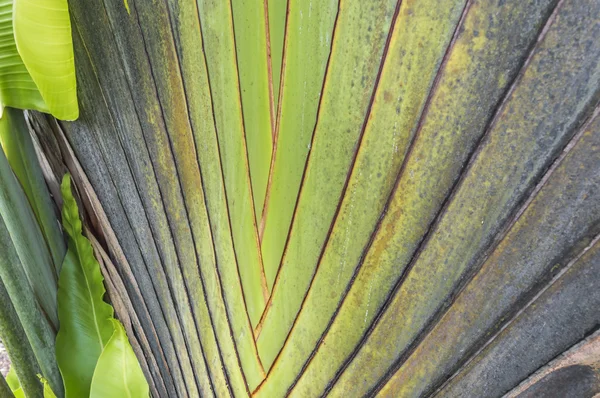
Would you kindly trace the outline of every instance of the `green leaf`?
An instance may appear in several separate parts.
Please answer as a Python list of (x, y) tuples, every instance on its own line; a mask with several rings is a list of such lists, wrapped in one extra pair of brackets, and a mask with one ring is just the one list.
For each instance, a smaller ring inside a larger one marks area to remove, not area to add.
[[(10, 299), (4, 300), (12, 303), (24, 331), (19, 338), (28, 340), (43, 374), (52, 382), (56, 390), (61, 388), (60, 375), (55, 356), (55, 339), (58, 326), (57, 303), (57, 280), (44, 238), (26, 197), (8, 163), (3, 151), (0, 152), (0, 277)], [(26, 382), (26, 388), (33, 383)], [(13, 355), (17, 355), (17, 351), (13, 350)]]
[(22, 59), (18, 52), (13, 29), (13, 0), (0, 0), (0, 44), (2, 47), (2, 58), (0, 58), (0, 116), (2, 113), (2, 109), (7, 106), (23, 109), (35, 109), (44, 112), (50, 112), (48, 107), (38, 90), (36, 85), (24, 64)]
[(16, 374), (14, 366), (10, 368), (9, 372), (6, 377), (6, 381), (8, 384), (15, 398), (25, 398), (25, 395), (18, 378)]
[(14, 0), (13, 6), (14, 16), (13, 23), (15, 40), (17, 49), (32, 79), (35, 83), (50, 113), (59, 119), (68, 120), (76, 120), (79, 114), (77, 99), (75, 70), (70, 20), (67, 0)]
[(57, 337), (56, 352), (58, 363), (64, 380), (66, 396), (75, 398), (88, 396), (96, 363), (113, 332), (113, 327), (110, 320), (113, 316), (113, 308), (103, 301), (105, 290), (99, 265), (94, 256), (91, 244), (82, 234), (82, 227), (77, 204), (72, 194), (70, 176), (66, 175), (63, 180), (61, 188), (64, 202), (63, 209), (63, 226), (69, 237), (69, 249), (60, 273), (58, 293), (58, 308), (60, 327)]
[(57, 276), (66, 252), (66, 246), (62, 232), (56, 218), (55, 209), (35, 151), (32, 139), (25, 121), (24, 111), (7, 107), (0, 121), (0, 144), (3, 148), (10, 165), (28, 199), (44, 237), (52, 258)]
[(114, 333), (101, 355), (94, 373), (91, 389), (90, 398), (121, 397), (136, 398), (149, 397), (149, 387), (136, 357), (130, 345), (123, 327), (119, 321), (113, 319)]
[[(57, 276), (52, 261), (52, 257), (48, 249), (42, 232), (26, 196), (9, 163), (3, 151), (0, 151), (0, 216), (3, 224), (0, 229), (7, 229), (0, 234), (3, 245), (14, 247), (18, 258), (10, 260), (16, 263), (20, 263), (40, 305), (54, 327), (58, 328), (58, 321), (56, 304), (57, 286), (56, 288)], [(7, 274), (20, 275), (20, 269), (2, 269), (3, 278), (8, 278)], [(11, 287), (15, 282), (4, 279), (5, 283), (10, 292)], [(3, 262), (9, 258), (7, 252), (3, 252)], [(19, 285), (15, 292), (23, 291), (23, 285)], [(4, 123), (0, 123), (0, 128), (7, 127)], [(19, 284), (28, 283), (21, 280)]]
[(74, 62), (69, 14), (66, 0), (0, 0), (0, 42), (2, 46), (2, 58), (0, 58), (0, 107), (8, 106), (23, 109), (33, 109), (49, 113), (60, 119), (73, 120), (78, 117), (78, 110)]
[[(35, 375), (41, 372), (35, 353), (29, 339), (22, 337), (27, 335), (26, 331), (12, 303), (11, 298), (8, 293), (1, 278), (0, 279), (0, 337), (9, 355), (11, 363), (11, 371), (19, 380), (20, 387), (27, 392), (29, 397), (40, 397), (42, 390)], [(0, 379), (0, 397), (9, 396), (2, 392), (7, 388), (3, 383), (4, 379)], [(39, 318), (39, 314), (34, 306), (33, 315)], [(0, 267), (11, 264), (0, 261)]]
[(51, 388), (47, 380), (40, 375), (38, 375), (38, 376), (40, 380), (43, 385), (43, 390), (44, 398), (57, 398), (56, 395)]
[(5, 397), (10, 397), (14, 395), (11, 390), (7, 382), (2, 374), (0, 374), (0, 396)]

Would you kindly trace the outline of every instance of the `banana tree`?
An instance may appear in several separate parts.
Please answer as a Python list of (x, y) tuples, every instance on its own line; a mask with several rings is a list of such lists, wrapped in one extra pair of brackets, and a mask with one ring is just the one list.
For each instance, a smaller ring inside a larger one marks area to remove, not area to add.
[[(235, 396), (433, 396), (444, 397), (551, 396), (560, 390), (581, 397), (600, 393), (597, 327), (600, 323), (600, 8), (598, 0), (124, 0), (69, 1), (80, 118), (29, 112), (27, 118), (46, 186), (60, 204), (60, 181), (67, 170), (72, 175), (82, 207), (85, 233), (98, 263), (115, 313), (122, 323), (154, 397)], [(554, 359), (564, 353), (574, 358), (570, 369)], [(102, 382), (90, 392), (111, 396)]]

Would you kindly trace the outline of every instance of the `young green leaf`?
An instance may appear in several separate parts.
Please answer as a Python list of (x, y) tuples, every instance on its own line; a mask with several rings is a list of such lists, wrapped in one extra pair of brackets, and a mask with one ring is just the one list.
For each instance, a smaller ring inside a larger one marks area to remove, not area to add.
[(8, 106), (23, 109), (35, 109), (47, 113), (49, 109), (38, 90), (36, 85), (28, 72), (18, 51), (15, 40), (13, 26), (13, 0), (0, 0), (0, 14), (2, 17), (0, 20), (0, 40), (2, 43), (2, 58), (0, 58), (0, 117), (4, 107)]
[(38, 375), (40, 381), (43, 385), (43, 393), (44, 398), (57, 398), (55, 393), (54, 393), (47, 380), (40, 375)]
[(23, 390), (21, 386), (14, 367), (11, 367), (8, 374), (7, 373), (6, 381), (8, 384), (15, 398), (26, 398)]
[(113, 316), (113, 308), (103, 301), (105, 290), (99, 264), (95, 258), (91, 244), (82, 234), (82, 227), (77, 204), (72, 194), (70, 175), (65, 175), (61, 188), (64, 202), (63, 209), (63, 226), (69, 237), (69, 248), (59, 276), (58, 301), (58, 309), (60, 324), (60, 329), (57, 336), (56, 351), (58, 363), (64, 380), (66, 397), (73, 398), (85, 397), (89, 395), (93, 375), (99, 357), (113, 333), (113, 327), (110, 320)]
[(14, 38), (18, 52), (32, 79), (35, 83), (50, 113), (58, 119), (71, 120), (77, 119), (79, 112), (77, 100), (76, 81), (70, 20), (67, 0), (13, 0), (13, 18)]
[(149, 396), (149, 387), (136, 357), (127, 338), (125, 331), (122, 325), (119, 321), (112, 319), (114, 327), (114, 333), (100, 357), (95, 371), (93, 377), (90, 395), (90, 398), (118, 397), (139, 398), (144, 398)]
[(0, 61), (0, 110), (7, 106), (23, 109), (33, 109), (52, 114), (59, 119), (74, 120), (79, 114), (76, 91), (76, 82), (69, 13), (66, 0), (43, 0), (37, 1), (11, 0), (0, 0), (0, 40), (2, 44), (2, 57)]

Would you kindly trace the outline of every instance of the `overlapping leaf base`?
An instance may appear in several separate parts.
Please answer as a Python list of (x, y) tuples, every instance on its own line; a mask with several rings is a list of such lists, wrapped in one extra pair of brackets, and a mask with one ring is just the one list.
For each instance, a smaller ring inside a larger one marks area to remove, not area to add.
[[(65, 162), (83, 192), (97, 233), (96, 252), (105, 246), (108, 290), (124, 305), (114, 307), (125, 323), (156, 397), (228, 396), (387, 396), (494, 397), (510, 391), (540, 368), (596, 330), (600, 322), (600, 23), (600, 2), (593, 0), (322, 0), (161, 0), (95, 1), (71, 1), (81, 115), (79, 121), (59, 125), (39, 115), (32, 116), (49, 163), (57, 174)], [(586, 357), (591, 391), (600, 392), (595, 359)], [(526, 387), (512, 394), (528, 396)]]

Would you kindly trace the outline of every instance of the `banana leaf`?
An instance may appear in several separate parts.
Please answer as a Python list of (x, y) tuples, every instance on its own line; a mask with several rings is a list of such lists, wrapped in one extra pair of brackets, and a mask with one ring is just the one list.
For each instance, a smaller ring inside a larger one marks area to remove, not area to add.
[(25, 0), (1, 0), (0, 5), (0, 38), (3, 53), (0, 63), (0, 88), (1, 96), (0, 105), (1, 109), (7, 106), (23, 109), (33, 109), (50, 113), (60, 119), (73, 120), (78, 116), (74, 62), (68, 6), (67, 0), (42, 0), (33, 2)]

